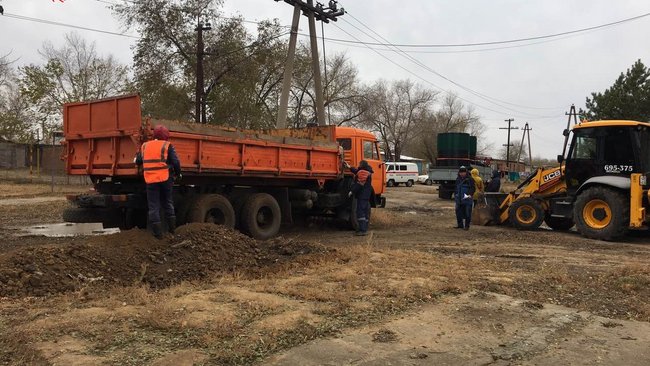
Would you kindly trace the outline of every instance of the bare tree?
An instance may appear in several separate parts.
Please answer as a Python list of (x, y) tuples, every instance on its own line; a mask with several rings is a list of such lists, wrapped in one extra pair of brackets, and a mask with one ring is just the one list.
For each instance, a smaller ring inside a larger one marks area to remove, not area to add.
[[(367, 111), (367, 100), (359, 84), (357, 68), (342, 52), (327, 59), (327, 79), (324, 86), (325, 96), (324, 105), (330, 116), (331, 123), (338, 125), (357, 123), (360, 116)], [(311, 66), (311, 53), (303, 44), (298, 51), (295, 74), (291, 91), (291, 101), (290, 105), (293, 123), (294, 127), (300, 127), (314, 121), (316, 113), (313, 74)]]
[(479, 154), (489, 149), (489, 144), (484, 143), (484, 127), (479, 118), (471, 107), (466, 107), (458, 97), (454, 94), (449, 93), (441, 102), (437, 109), (432, 114), (430, 118), (423, 120), (423, 123), (418, 126), (418, 141), (411, 146), (414, 155), (421, 156), (431, 162), (435, 162), (437, 157), (437, 137), (439, 133), (456, 132), (465, 132), (477, 137)]
[(377, 133), (383, 142), (385, 158), (399, 160), (404, 150), (412, 143), (416, 136), (419, 128), (432, 118), (431, 108), (438, 92), (422, 87), (408, 79), (388, 83), (384, 81), (377, 82), (368, 89), (369, 109), (362, 119), (363, 124)]
[(84, 100), (104, 98), (113, 95), (124, 93), (129, 87), (128, 71), (127, 67), (121, 64), (111, 55), (103, 57), (97, 54), (95, 44), (87, 42), (76, 33), (65, 34), (65, 44), (60, 48), (55, 48), (50, 42), (46, 42), (39, 52), (45, 61), (43, 65), (30, 65), (20, 69), (20, 85), (22, 94), (31, 102), (34, 110), (39, 116), (44, 130), (52, 128), (60, 122), (61, 107), (64, 103)]
[(15, 71), (12, 67), (13, 62), (9, 60), (10, 53), (0, 57), (0, 137), (14, 141), (25, 142), (29, 141), (31, 137), (30, 124), (29, 108), (26, 100), (21, 96), (15, 75)]

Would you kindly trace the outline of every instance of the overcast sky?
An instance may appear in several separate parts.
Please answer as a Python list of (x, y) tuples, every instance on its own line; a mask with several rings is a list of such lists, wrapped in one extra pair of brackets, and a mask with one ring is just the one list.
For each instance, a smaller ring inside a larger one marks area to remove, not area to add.
[[(487, 101), (434, 74), (402, 55), (389, 51), (373, 51), (361, 45), (345, 45), (328, 41), (326, 52), (345, 52), (357, 66), (362, 80), (368, 82), (381, 78), (388, 80), (410, 78), (426, 86), (456, 93), (475, 108), (486, 127), (486, 139), (494, 145), (494, 154), (506, 140), (505, 119), (515, 118), (513, 125), (522, 128), (525, 122), (530, 122), (533, 155), (552, 158), (562, 151), (561, 131), (567, 123), (564, 114), (572, 103), (581, 108), (590, 92), (601, 91), (610, 86), (619, 74), (639, 59), (650, 64), (650, 16), (638, 20), (602, 29), (525, 46), (477, 52), (480, 47), (422, 49), (402, 48), (418, 61), (456, 83), (498, 101)], [(394, 44), (452, 44), (496, 41), (538, 36), (605, 24), (650, 12), (650, 2), (646, 0), (551, 0), (539, 1), (517, 0), (405, 0), (401, 1), (375, 0), (340, 1), (349, 14), (340, 18), (338, 23), (325, 25), (325, 37), (354, 40), (353, 36), (367, 42), (376, 42), (355, 27), (366, 30), (355, 18)], [(95, 0), (67, 0), (63, 3), (50, 0), (0, 0), (6, 14), (19, 15), (111, 31), (123, 31), (104, 2)], [(18, 65), (41, 62), (37, 50), (45, 40), (61, 45), (64, 34), (73, 29), (5, 17), (0, 17), (0, 54), (11, 53)], [(282, 24), (290, 24), (293, 9), (285, 3), (268, 0), (224, 0), (223, 15), (239, 15), (248, 20), (279, 19)], [(98, 51), (103, 54), (112, 53), (125, 63), (131, 63), (133, 39), (87, 31), (78, 30), (85, 38), (96, 42)], [(513, 140), (521, 139), (521, 131), (514, 130)], [(308, 24), (303, 16), (300, 28), (305, 31)], [(521, 44), (481, 47), (487, 49)]]

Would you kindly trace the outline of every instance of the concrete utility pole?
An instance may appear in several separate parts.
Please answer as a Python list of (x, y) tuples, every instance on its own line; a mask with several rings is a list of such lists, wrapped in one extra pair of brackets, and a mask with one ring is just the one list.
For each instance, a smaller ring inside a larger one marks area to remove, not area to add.
[(206, 123), (207, 117), (204, 100), (205, 93), (204, 88), (204, 79), (203, 58), (205, 54), (203, 38), (203, 31), (211, 30), (210, 22), (203, 26), (199, 18), (197, 26), (195, 29), (197, 32), (197, 49), (196, 53), (197, 57), (196, 76), (195, 103), (195, 123)]
[(532, 130), (529, 126), (528, 122), (526, 122), (523, 130), (522, 139), (520, 145), (519, 154), (518, 152), (517, 162), (518, 162), (522, 161), (520, 159), (523, 148), (524, 139), (527, 135), (528, 139), (528, 150), (529, 164), (532, 169), (532, 159), (530, 141), (530, 131), (533, 131)]
[(503, 127), (498, 129), (503, 129), (508, 130), (507, 137), (507, 143), (508, 144), (502, 145), (507, 147), (506, 158), (506, 168), (509, 172), (510, 168), (510, 147), (513, 146), (510, 142), (511, 133), (511, 129), (512, 130), (518, 129), (518, 127), (511, 127), (512, 122), (514, 122), (514, 118), (511, 118), (504, 121), (508, 123), (508, 128)]
[(290, 92), (294, 61), (300, 15), (301, 9), (297, 3), (294, 7), (293, 18), (288, 49), (287, 61), (286, 61), (285, 66), (282, 90), (280, 100), (280, 104), (276, 122), (276, 128), (281, 129), (286, 128), (288, 104), (289, 92)]
[[(323, 91), (320, 68), (320, 60), (318, 54), (318, 47), (315, 23), (315, 17), (314, 12), (308, 12), (308, 16), (310, 39), (312, 62), (312, 66), (314, 78), (314, 83), (316, 98), (316, 103), (317, 121), (319, 126), (324, 126), (328, 124), (325, 118), (324, 103)], [(307, 0), (308, 6), (313, 6), (313, 0)]]
[[(327, 125), (324, 108), (323, 90), (320, 69), (320, 60), (318, 56), (318, 47), (316, 34), (315, 21), (318, 20), (327, 23), (331, 20), (337, 22), (337, 17), (343, 15), (345, 12), (343, 8), (338, 8), (337, 1), (330, 0), (327, 8), (322, 3), (317, 3), (315, 7), (312, 0), (284, 0), (284, 2), (293, 6), (294, 10), (289, 47), (284, 74), (283, 85), (278, 114), (276, 122), (276, 128), (286, 128), (289, 93), (291, 85), (291, 80), (295, 55), (295, 47), (301, 10), (308, 17), (309, 25), (312, 65), (314, 76), (314, 85), (316, 97), (316, 116), (318, 124), (321, 126)], [(273, 0), (277, 2), (282, 0)]]
[(573, 118), (574, 125), (578, 124), (577, 113), (576, 109), (574, 104), (572, 104), (569, 112), (565, 112), (565, 115), (569, 116), (568, 117), (567, 126), (566, 130), (563, 133), (565, 137), (564, 145), (563, 148), (562, 157), (565, 157), (567, 145), (568, 143), (569, 134), (569, 130), (571, 126), (571, 122)]

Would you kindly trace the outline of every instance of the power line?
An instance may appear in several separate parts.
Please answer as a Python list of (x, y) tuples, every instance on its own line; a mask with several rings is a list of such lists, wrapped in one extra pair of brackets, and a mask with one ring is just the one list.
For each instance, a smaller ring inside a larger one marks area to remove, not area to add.
[[(506, 104), (513, 104), (511, 103), (499, 100), (473, 90), (460, 84), (441, 74), (410, 55), (407, 54), (398, 47), (394, 46), (395, 52), (401, 55), (417, 65), (418, 66), (441, 78), (482, 99), (500, 107), (517, 113), (531, 116), (537, 118), (545, 118), (549, 117), (554, 118), (557, 116), (539, 116), (509, 108), (494, 101), (496, 100)], [(348, 12), (347, 15), (351, 17), (360, 24), (375, 34), (383, 40), (387, 42), (389, 41)], [(367, 36), (376, 41), (376, 38), (359, 28), (343, 19), (347, 23)], [(537, 107), (529, 107), (535, 109), (540, 109)], [(525, 108), (529, 108), (524, 106), (523, 106)]]
[[(495, 98), (492, 98), (484, 94), (480, 93), (462, 85), (447, 77), (441, 74), (412, 56), (407, 54), (402, 50), (395, 46), (394, 48), (398, 54), (400, 54), (418, 66), (464, 90), (467, 91), (483, 100), (510, 111), (522, 114), (528, 114), (530, 113), (520, 111), (507, 107), (496, 102), (494, 100), (507, 104), (512, 104), (507, 102), (501, 101)], [(388, 40), (368, 26), (352, 15), (348, 13), (347, 14), (360, 24), (375, 34), (383, 40), (388, 42)], [(364, 34), (375, 40), (378, 39), (343, 19), (347, 23)], [(542, 116), (538, 116), (530, 114), (533, 117), (544, 117)], [(537, 109), (537, 107), (532, 107), (533, 109)]]
[[(513, 43), (551, 38), (578, 33), (590, 31), (603, 28), (622, 24), (644, 18), (650, 16), (650, 12), (636, 16), (600, 25), (552, 34), (530, 37), (514, 39), (498, 41), (454, 44), (399, 44), (383, 43), (379, 42), (375, 43), (367, 43), (368, 45), (375, 46), (392, 46), (412, 48), (430, 48), (453, 47), (467, 47), (493, 45)], [(356, 43), (352, 41), (338, 39), (335, 41)]]
[[(431, 81), (422, 77), (418, 74), (408, 69), (384, 55), (378, 51), (373, 49), (369, 46), (366, 47), (371, 50), (394, 65), (424, 82), (431, 85), (435, 88), (440, 90), (446, 93), (451, 94), (450, 92), (441, 87), (437, 85)], [(483, 109), (496, 113), (500, 114), (504, 114), (503, 112), (492, 109), (470, 101), (458, 95), (458, 98), (465, 101), (470, 104)], [(349, 36), (360, 41), (358, 38), (344, 29), (337, 26), (338, 29), (345, 33)]]
[(6, 13), (5, 12), (4, 17), (7, 17), (22, 20), (34, 22), (51, 25), (66, 27), (83, 30), (124, 37), (138, 39), (142, 37), (127, 34), (93, 28), (86, 27), (69, 24), (42, 19), (24, 16), (14, 14)]

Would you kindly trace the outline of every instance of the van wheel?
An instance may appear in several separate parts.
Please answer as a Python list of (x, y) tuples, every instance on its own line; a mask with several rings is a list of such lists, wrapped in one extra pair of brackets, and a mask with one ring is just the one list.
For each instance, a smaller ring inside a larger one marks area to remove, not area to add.
[(279, 231), (281, 224), (281, 210), (279, 205), (274, 197), (266, 193), (257, 193), (250, 196), (247, 200), (242, 209), (241, 218), (241, 222), (242, 230), (253, 238), (260, 240), (266, 240), (275, 236)]
[(388, 181), (387, 184), (388, 187), (394, 187), (395, 185), (395, 181), (391, 179), (391, 180)]
[(627, 233), (629, 225), (630, 210), (629, 203), (629, 198), (621, 192), (611, 189), (597, 186), (587, 189), (578, 196), (575, 203), (573, 215), (577, 230), (583, 235), (589, 238), (601, 240), (613, 240), (623, 236)]
[(407, 187), (411, 187), (413, 186), (413, 182), (412, 180), (408, 180), (405, 184)]
[(192, 206), (188, 215), (188, 222), (201, 223), (211, 223), (224, 226), (228, 228), (234, 228), (236, 220), (235, 212), (231, 204), (227, 198), (219, 194), (206, 194), (198, 197)]

